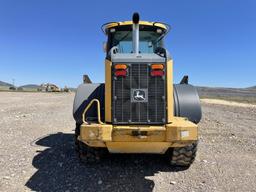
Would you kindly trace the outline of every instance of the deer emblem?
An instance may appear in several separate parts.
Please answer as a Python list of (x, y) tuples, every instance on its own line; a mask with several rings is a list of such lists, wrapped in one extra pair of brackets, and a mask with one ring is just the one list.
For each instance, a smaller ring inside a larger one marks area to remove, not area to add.
[(137, 90), (135, 93), (134, 99), (137, 100), (145, 100), (145, 96), (142, 94), (140, 94), (142, 91)]

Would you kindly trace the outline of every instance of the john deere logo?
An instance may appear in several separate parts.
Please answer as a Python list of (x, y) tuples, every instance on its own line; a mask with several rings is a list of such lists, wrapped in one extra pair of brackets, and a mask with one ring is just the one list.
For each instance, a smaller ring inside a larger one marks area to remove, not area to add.
[(131, 102), (148, 102), (148, 90), (146, 89), (132, 89), (131, 92)]

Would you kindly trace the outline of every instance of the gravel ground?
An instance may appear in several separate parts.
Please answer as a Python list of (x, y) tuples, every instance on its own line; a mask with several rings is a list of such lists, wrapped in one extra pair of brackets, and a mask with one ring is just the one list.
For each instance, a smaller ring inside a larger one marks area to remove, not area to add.
[(211, 104), (203, 103), (203, 119), (200, 125), (200, 139), (199, 148), (196, 160), (189, 169), (174, 168), (169, 166), (164, 156), (160, 155), (109, 155), (99, 165), (87, 166), (80, 164), (74, 149), (73, 141), (74, 123), (71, 113), (74, 93), (22, 93), (0, 92), (0, 191), (84, 191), (256, 191), (256, 108)]

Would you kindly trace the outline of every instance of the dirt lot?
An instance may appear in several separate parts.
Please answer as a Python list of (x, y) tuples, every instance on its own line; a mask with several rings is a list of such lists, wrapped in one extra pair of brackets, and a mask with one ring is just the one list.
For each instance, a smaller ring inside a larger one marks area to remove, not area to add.
[(74, 122), (72, 118), (72, 105), (74, 94), (66, 93), (57, 94), (45, 93), (12, 93), (0, 92), (0, 191), (104, 191), (231, 191), (256, 191), (256, 108), (248, 106), (236, 106), (203, 102), (203, 119), (200, 125), (200, 139), (198, 155), (195, 162), (189, 169), (173, 168), (168, 165), (164, 156), (158, 155), (109, 155), (100, 165), (89, 166), (81, 165), (74, 150), (73, 139)]

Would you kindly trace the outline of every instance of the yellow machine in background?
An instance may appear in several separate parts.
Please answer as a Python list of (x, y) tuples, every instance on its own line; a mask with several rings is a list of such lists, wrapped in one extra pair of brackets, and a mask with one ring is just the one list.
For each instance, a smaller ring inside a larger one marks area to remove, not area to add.
[(74, 102), (73, 116), (76, 121), (76, 144), (80, 159), (85, 162), (98, 161), (103, 154), (107, 151), (111, 153), (152, 153), (167, 154), (172, 165), (188, 166), (194, 161), (197, 149), (198, 131), (197, 123), (201, 120), (201, 108), (199, 98), (196, 90), (193, 86), (188, 84), (188, 79), (186, 75), (179, 84), (173, 84), (173, 62), (168, 52), (164, 47), (164, 38), (170, 29), (169, 25), (163, 23), (155, 22), (139, 21), (139, 13), (134, 13), (132, 21), (106, 23), (102, 28), (107, 37), (105, 67), (105, 84), (83, 84), (78, 87)]
[(49, 92), (61, 92), (61, 90), (57, 85), (49, 83), (43, 83), (45, 84), (41, 84), (41, 88), (42, 87), (44, 91)]

